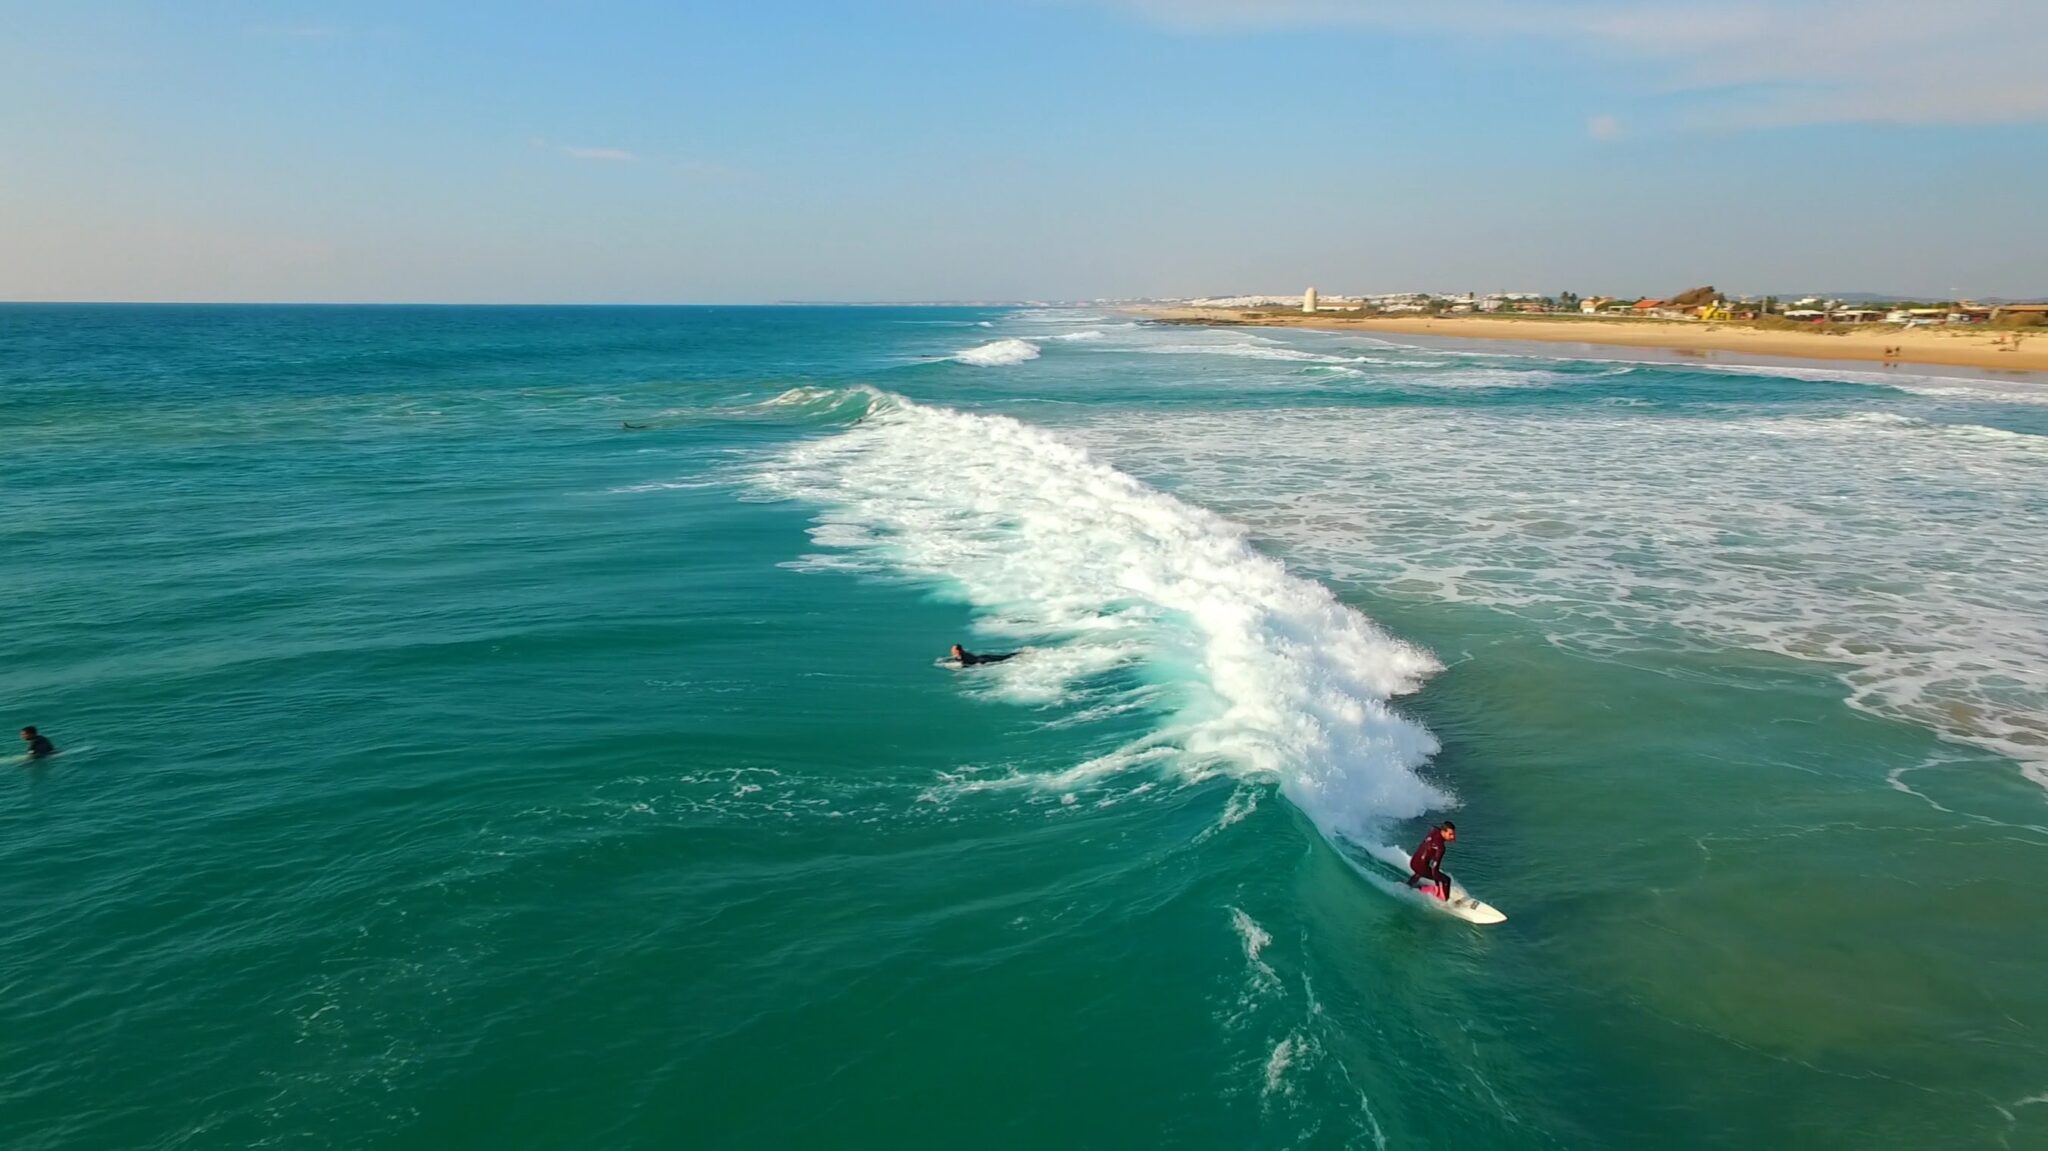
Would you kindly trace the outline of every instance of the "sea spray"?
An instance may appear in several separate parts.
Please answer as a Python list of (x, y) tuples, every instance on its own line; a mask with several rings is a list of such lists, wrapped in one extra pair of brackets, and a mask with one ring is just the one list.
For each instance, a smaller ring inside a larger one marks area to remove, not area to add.
[(953, 359), (963, 364), (980, 367), (1010, 366), (1038, 359), (1041, 353), (1038, 345), (1026, 340), (1014, 338), (1004, 338), (958, 352)]

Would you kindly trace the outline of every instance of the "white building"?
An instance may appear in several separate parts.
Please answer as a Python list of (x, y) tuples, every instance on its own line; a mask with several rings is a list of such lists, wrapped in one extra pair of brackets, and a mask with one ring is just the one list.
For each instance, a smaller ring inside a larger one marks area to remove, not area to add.
[(1304, 292), (1302, 300), (1302, 312), (1307, 313), (1315, 313), (1318, 308), (1318, 298), (1316, 289), (1312, 285)]

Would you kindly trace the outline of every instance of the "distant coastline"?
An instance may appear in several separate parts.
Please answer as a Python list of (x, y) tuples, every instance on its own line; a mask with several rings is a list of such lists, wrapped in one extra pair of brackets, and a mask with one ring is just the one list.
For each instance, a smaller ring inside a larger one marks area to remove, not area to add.
[(1266, 326), (1374, 334), (1429, 335), (1465, 339), (1573, 343), (1663, 349), (1683, 353), (1729, 352), (1760, 356), (1909, 365), (1944, 365), (2005, 372), (2041, 373), (2048, 383), (2048, 330), (2038, 334), (1942, 328), (1901, 329), (1885, 327), (1836, 333), (1753, 329), (1729, 324), (1675, 320), (1590, 319), (1492, 315), (1364, 317), (1339, 314), (1304, 314), (1225, 308), (1153, 307), (1133, 311), (1154, 321), (1215, 326)]

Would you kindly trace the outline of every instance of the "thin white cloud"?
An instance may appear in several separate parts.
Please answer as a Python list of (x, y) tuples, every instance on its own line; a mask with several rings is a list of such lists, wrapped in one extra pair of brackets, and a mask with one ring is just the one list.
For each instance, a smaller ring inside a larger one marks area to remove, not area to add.
[(1730, 127), (1838, 122), (1933, 123), (2010, 123), (2048, 120), (2048, 27), (2043, 0), (1693, 0), (1487, 0), (1422, 4), (1401, 0), (1093, 0), (1130, 10), (1178, 31), (1215, 32), (1236, 29), (1348, 26), (1458, 37), (1556, 41), (1614, 63), (1651, 67), (1663, 73), (1650, 90), (1695, 97), (1685, 119), (1699, 126)]
[(1622, 127), (1618, 118), (1610, 114), (1600, 114), (1590, 118), (1587, 123), (1587, 133), (1592, 139), (1604, 141), (1617, 139), (1622, 133)]
[(694, 159), (670, 160), (657, 155), (652, 161), (638, 153), (618, 148), (559, 144), (543, 136), (536, 135), (527, 138), (526, 145), (531, 151), (556, 154), (574, 159), (603, 163), (653, 163), (658, 170), (674, 172), (691, 181), (707, 183), (732, 181), (742, 177), (742, 173), (713, 162)]
[(638, 162), (642, 157), (632, 152), (618, 148), (563, 145), (560, 150), (566, 156), (577, 159), (610, 162)]

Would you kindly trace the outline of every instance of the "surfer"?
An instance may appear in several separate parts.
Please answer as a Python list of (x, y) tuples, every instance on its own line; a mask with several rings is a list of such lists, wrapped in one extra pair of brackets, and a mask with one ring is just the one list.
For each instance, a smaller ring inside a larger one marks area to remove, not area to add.
[(1449, 900), (1450, 881), (1442, 872), (1442, 861), (1448, 845), (1456, 839), (1454, 823), (1447, 821), (1431, 829), (1410, 858), (1411, 875), (1406, 881), (1407, 886), (1416, 887), (1420, 881), (1428, 880), (1438, 887), (1438, 898)]
[(968, 651), (957, 643), (951, 646), (950, 654), (952, 659), (958, 662), (963, 667), (997, 663), (1013, 658), (1018, 652), (987, 654), (979, 654)]
[(645, 430), (649, 425), (643, 425), (635, 424), (626, 421), (622, 421), (622, 430)]
[(36, 726), (23, 727), (20, 733), (22, 740), (28, 745), (27, 760), (39, 760), (55, 754), (56, 749), (50, 740), (38, 732)]

